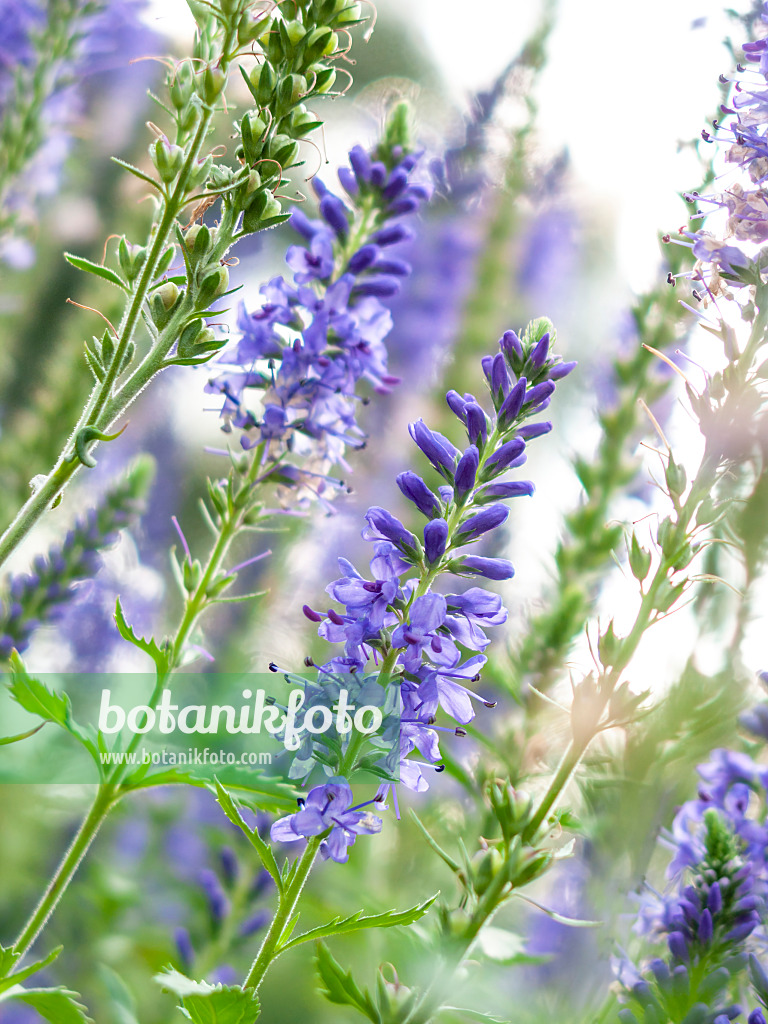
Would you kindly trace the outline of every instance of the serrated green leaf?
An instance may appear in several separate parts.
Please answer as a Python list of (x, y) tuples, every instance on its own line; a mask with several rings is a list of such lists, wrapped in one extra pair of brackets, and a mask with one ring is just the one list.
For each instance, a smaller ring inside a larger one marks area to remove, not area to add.
[(4, 979), (12, 969), (15, 964), (20, 958), (20, 954), (16, 953), (12, 948), (7, 948), (0, 945), (0, 980)]
[(110, 269), (85, 258), (66, 252), (65, 251), (64, 256), (69, 263), (81, 270), (99, 277), (110, 282), (124, 291), (130, 291), (127, 283), (116, 273)]
[(44, 1019), (54, 1024), (94, 1024), (87, 1015), (85, 1006), (78, 1002), (79, 993), (60, 987), (54, 988), (24, 989), (20, 984), (6, 991), (0, 1000), (19, 1000), (34, 1008)]
[[(58, 957), (63, 947), (59, 946), (52, 950), (50, 954), (42, 960), (36, 962), (0, 980), (0, 994), (5, 993), (15, 987), (21, 988), (21, 982), (48, 966)], [(3, 950), (3, 959), (7, 959), (9, 952), (15, 957), (14, 964), (18, 958), (11, 950)]]
[(333, 1003), (355, 1007), (375, 1024), (380, 1024), (381, 1017), (367, 990), (359, 988), (350, 972), (345, 971), (332, 955), (324, 943), (318, 941), (315, 961), (317, 973), (322, 984), (321, 992), (327, 1000)]
[(252, 830), (243, 819), (238, 804), (228, 791), (224, 789), (217, 777), (214, 781), (218, 801), (228, 819), (244, 833), (256, 851), (263, 866), (268, 872), (277, 886), (278, 890), (282, 890), (282, 882), (279, 868), (271, 848), (260, 836), (257, 829)]
[(160, 674), (168, 670), (168, 656), (166, 652), (160, 649), (154, 639), (139, 638), (126, 620), (118, 597), (114, 615), (119, 633), (124, 639), (149, 655), (155, 663)]
[(408, 925), (418, 920), (426, 914), (439, 895), (439, 892), (427, 900), (404, 911), (389, 911), (375, 915), (363, 916), (364, 910), (347, 917), (340, 916), (325, 924), (314, 928), (280, 944), (279, 948), (280, 952), (304, 942), (371, 928), (385, 928)]
[(254, 990), (236, 986), (212, 985), (204, 981), (194, 981), (172, 968), (167, 968), (153, 979), (166, 990), (171, 992), (182, 1000), (182, 1008), (195, 1024), (252, 1024), (259, 1012), (259, 1000)]
[[(38, 680), (28, 675), (21, 657), (15, 651), (10, 658), (12, 676), (12, 680), (8, 685), (9, 691), (16, 702), (25, 710), (40, 717), (46, 722), (51, 722), (61, 727), (81, 743), (88, 751), (101, 772), (101, 763), (95, 741), (95, 732), (92, 727), (85, 727), (76, 722), (72, 716), (70, 699), (66, 693), (59, 693), (50, 689)], [(17, 738), (23, 738), (36, 732), (37, 728)], [(1, 742), (13, 742), (13, 738)]]

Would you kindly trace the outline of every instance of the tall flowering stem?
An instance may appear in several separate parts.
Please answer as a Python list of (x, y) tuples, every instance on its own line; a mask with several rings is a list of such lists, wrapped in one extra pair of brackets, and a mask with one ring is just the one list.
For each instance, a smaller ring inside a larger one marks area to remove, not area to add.
[[(206, 517), (215, 537), (205, 563), (193, 558), (182, 535), (184, 557), (174, 561), (184, 607), (175, 636), (161, 644), (136, 638), (118, 605), (116, 619), (122, 636), (152, 657), (156, 666), (155, 687), (146, 705), (155, 708), (173, 673), (190, 655), (188, 642), (202, 615), (215, 604), (252, 599), (255, 595), (228, 596), (224, 592), (236, 581), (240, 567), (224, 568), (234, 540), (243, 533), (256, 529), (275, 514), (265, 506), (265, 493), (277, 484), (285, 504), (298, 500), (307, 489), (329, 491), (335, 480), (315, 470), (342, 459), (346, 443), (355, 443), (362, 431), (346, 433), (354, 419), (358, 383), (363, 375), (381, 384), (366, 360), (369, 356), (382, 374), (387, 363), (382, 340), (391, 321), (378, 295), (392, 294), (397, 285), (381, 290), (380, 249), (406, 236), (408, 230), (398, 219), (413, 212), (429, 196), (429, 188), (409, 181), (419, 161), (406, 151), (406, 110), (402, 106), (395, 111), (381, 144), (369, 155), (358, 146), (350, 156), (359, 176), (357, 189), (346, 179), (351, 197), (362, 191), (364, 211), (353, 215), (323, 185), (316, 186), (329, 201), (322, 209), (331, 220), (344, 217), (348, 233), (356, 232), (357, 244), (350, 248), (343, 237), (335, 249), (330, 232), (321, 238), (328, 255), (320, 267), (314, 261), (323, 228), (300, 218), (299, 223), (305, 230), (306, 246), (291, 246), (288, 263), (338, 281), (349, 295), (359, 288), (357, 304), (344, 314), (331, 294), (326, 304), (314, 291), (312, 297), (290, 290), (308, 311), (306, 323), (292, 321), (304, 328), (305, 338), (285, 347), (283, 361), (317, 360), (323, 375), (312, 385), (310, 365), (306, 367), (299, 400), (318, 410), (317, 422), (309, 430), (306, 418), (286, 415), (277, 423), (267, 410), (261, 422), (231, 410), (234, 384), (226, 377), (210, 389), (226, 395), (225, 426), (230, 429), (234, 419), (242, 429), (242, 453), (232, 457), (228, 478), (209, 481)], [(120, 765), (105, 777), (81, 830), (77, 856), (67, 854), (46, 894), (13, 947), (23, 953), (35, 938), (71, 880), (85, 852), (115, 803), (131, 790), (134, 782)], [(274, 307), (268, 302), (254, 318), (241, 311), (245, 332), (235, 347), (235, 359), (264, 336), (274, 335)], [(254, 374), (254, 381), (276, 395), (281, 374)], [(347, 270), (361, 248), (366, 250), (354, 276)], [(141, 737), (136, 733), (127, 746), (128, 756), (137, 749)], [(408, 267), (390, 259), (400, 278)], [(322, 326), (329, 331), (329, 306), (333, 336), (320, 335)], [(336, 430), (336, 419), (343, 414), (345, 430)], [(339, 342), (335, 331), (341, 322), (346, 326)], [(252, 365), (258, 356), (250, 349), (246, 354)], [(375, 322), (374, 335), (364, 333), (370, 322)], [(272, 354), (273, 363), (283, 353), (279, 349)], [(303, 437), (303, 449), (297, 443), (295, 435)], [(330, 199), (337, 200), (328, 215)], [(273, 281), (268, 294), (278, 288)]]
[[(173, 120), (174, 142), (158, 128), (149, 150), (156, 176), (126, 167), (153, 190), (156, 212), (147, 244), (132, 244), (124, 237), (118, 243), (115, 269), (70, 256), (77, 267), (107, 279), (126, 294), (121, 323), (86, 345), (86, 358), (95, 378), (94, 390), (56, 464), (0, 539), (0, 563), (6, 559), (81, 467), (93, 465), (92, 445), (113, 438), (107, 431), (155, 375), (171, 365), (204, 362), (220, 347), (202, 321), (212, 303), (228, 291), (228, 273), (225, 257), (232, 244), (242, 236), (277, 224), (288, 218), (275, 194), (283, 180), (283, 172), (298, 161), (300, 140), (319, 125), (302, 101), (331, 90), (336, 73), (325, 58), (332, 60), (339, 44), (335, 30), (359, 22), (359, 5), (341, 0), (301, 0), (290, 20), (281, 7), (254, 12), (247, 0), (221, 0), (220, 6), (208, 5), (199, 25), (193, 58), (168, 74), (168, 110)], [(262, 62), (246, 77), (256, 105), (239, 123), (238, 168), (214, 164), (214, 154), (204, 148), (216, 114), (221, 108), (229, 70), (244, 47), (259, 49)], [(216, 231), (192, 226), (203, 210), (218, 200), (222, 206)], [(175, 279), (167, 278), (168, 268), (181, 255), (186, 273)], [(143, 356), (135, 334), (143, 320), (149, 338)]]
[[(345, 576), (328, 587), (330, 594), (346, 607), (343, 615), (330, 610), (326, 618), (307, 605), (306, 616), (321, 623), (319, 633), (332, 643), (344, 643), (344, 652), (319, 668), (319, 684), (329, 686), (338, 676), (357, 677), (388, 692), (396, 688), (400, 710), (399, 779), (417, 792), (426, 789), (425, 764), (408, 757), (416, 749), (433, 764), (440, 758), (434, 717), (440, 705), (461, 726), (473, 718), (472, 698), (479, 696), (464, 684), (476, 679), (486, 656), (477, 653), (462, 663), (461, 648), (479, 652), (489, 643), (482, 627), (503, 623), (506, 616), (499, 599), (475, 586), (459, 595), (443, 595), (432, 588), (442, 576), (457, 575), (475, 579), (507, 580), (515, 571), (506, 559), (464, 553), (463, 549), (500, 526), (509, 514), (504, 499), (533, 493), (530, 482), (501, 480), (508, 470), (522, 464), (526, 441), (549, 432), (551, 422), (529, 422), (548, 407), (557, 382), (575, 367), (552, 354), (555, 333), (547, 320), (531, 323), (521, 337), (511, 330), (502, 337), (498, 353), (482, 361), (494, 411), (487, 413), (472, 394), (447, 393), (447, 403), (465, 430), (468, 444), (463, 452), (420, 420), (409, 425), (412, 438), (445, 483), (435, 491), (410, 470), (396, 479), (400, 490), (427, 520), (420, 539), (383, 507), (369, 508), (364, 536), (376, 545), (371, 567), (377, 578), (367, 582), (345, 558), (339, 561)], [(312, 789), (298, 811), (272, 825), (271, 839), (291, 843), (307, 837), (307, 849), (286, 875), (291, 880), (285, 892), (279, 889), (277, 912), (244, 985), (257, 988), (270, 964), (289, 944), (283, 937), (317, 853), (342, 863), (359, 834), (379, 832), (382, 819), (351, 805), (353, 796), (346, 780), (361, 767), (376, 768), (376, 763), (358, 735), (321, 752), (324, 765), (335, 751), (336, 778)], [(532, 864), (517, 864), (515, 877), (532, 876)], [(313, 766), (311, 749), (301, 767), (309, 774)], [(383, 805), (387, 786), (370, 803)]]

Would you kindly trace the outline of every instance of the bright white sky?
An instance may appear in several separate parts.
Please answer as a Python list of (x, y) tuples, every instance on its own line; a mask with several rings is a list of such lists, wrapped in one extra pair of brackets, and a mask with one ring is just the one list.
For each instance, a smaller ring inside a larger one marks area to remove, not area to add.
[[(696, 136), (718, 100), (717, 75), (731, 66), (722, 42), (729, 25), (722, 12), (726, 0), (645, 0), (641, 5), (612, 0), (560, 0), (558, 23), (549, 45), (550, 61), (540, 86), (540, 133), (554, 152), (567, 145), (577, 177), (614, 212), (620, 272), (633, 288), (644, 288), (658, 264), (656, 228), (677, 228), (681, 210), (675, 191), (695, 186), (700, 173), (694, 157), (676, 154), (677, 141)], [(380, 14), (395, 11), (423, 44), (459, 103), (471, 91), (487, 86), (535, 27), (541, 7), (530, 0), (377, 0)], [(185, 0), (152, 0), (158, 27), (181, 33), (192, 23)], [(703, 28), (691, 28), (704, 18)], [(730, 24), (738, 39), (739, 28)]]

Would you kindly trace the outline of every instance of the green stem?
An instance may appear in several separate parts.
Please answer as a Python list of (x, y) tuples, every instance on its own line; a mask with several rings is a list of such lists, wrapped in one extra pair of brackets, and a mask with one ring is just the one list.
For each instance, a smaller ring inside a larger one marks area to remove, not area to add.
[[(134, 753), (143, 736), (136, 732), (127, 746), (125, 759), (99, 787), (97, 795), (72, 844), (57, 869), (40, 903), (31, 916), (14, 945), (16, 951), (25, 953), (37, 937), (56, 907), (103, 822), (121, 795), (121, 783), (130, 754)], [(232, 541), (242, 524), (244, 498), (259, 467), (262, 448), (257, 447), (248, 473), (238, 496), (243, 498), (238, 508), (223, 523), (197, 588), (187, 599), (183, 615), (172, 644), (168, 671), (158, 674), (148, 706), (154, 709), (174, 669), (178, 666), (185, 643), (199, 616), (210, 603), (206, 592), (222, 565)]]
[(99, 787), (96, 797), (92, 806), (50, 882), (43, 896), (13, 945), (14, 951), (23, 957), (35, 941), (58, 904), (111, 808), (115, 799), (114, 787), (107, 783), (103, 783)]
[(280, 941), (287, 925), (293, 914), (317, 855), (322, 841), (322, 835), (309, 838), (306, 847), (299, 860), (291, 883), (278, 898), (278, 908), (260, 948), (244, 982), (243, 988), (258, 989), (270, 965), (280, 954)]

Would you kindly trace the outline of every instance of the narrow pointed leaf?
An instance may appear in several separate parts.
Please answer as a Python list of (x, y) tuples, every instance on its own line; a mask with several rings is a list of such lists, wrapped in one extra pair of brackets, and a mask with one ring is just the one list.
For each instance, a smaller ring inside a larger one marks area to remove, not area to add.
[(108, 281), (119, 288), (124, 291), (129, 291), (127, 283), (115, 272), (109, 268), (82, 257), (77, 256), (73, 254), (65, 252), (64, 255), (68, 262), (78, 269)]

